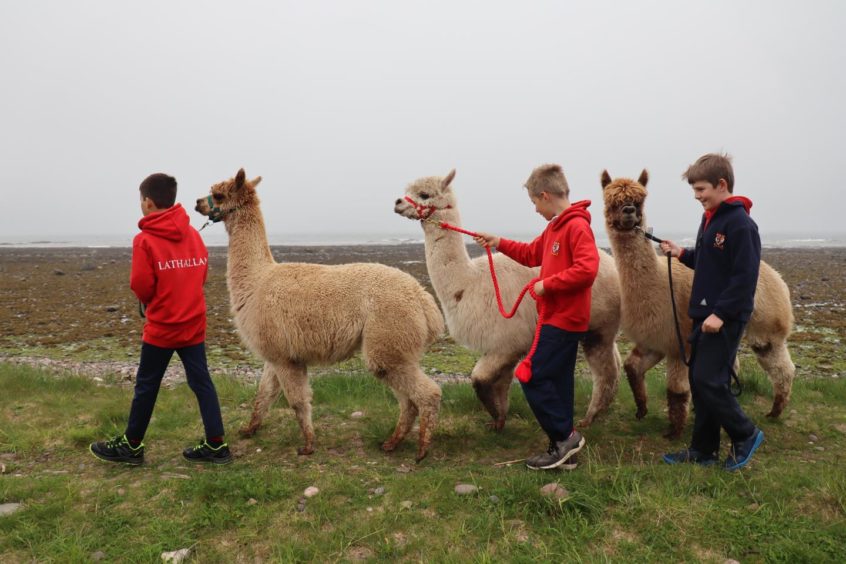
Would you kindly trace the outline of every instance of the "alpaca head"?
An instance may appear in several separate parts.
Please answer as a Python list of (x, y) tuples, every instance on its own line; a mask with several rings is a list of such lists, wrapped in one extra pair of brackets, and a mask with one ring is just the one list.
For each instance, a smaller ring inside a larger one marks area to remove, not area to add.
[(260, 176), (248, 181), (243, 168), (232, 178), (213, 185), (210, 190), (210, 195), (196, 200), (195, 210), (215, 222), (225, 219), (235, 210), (259, 203), (254, 189), (262, 180)]
[(605, 222), (609, 233), (613, 232), (628, 232), (638, 227), (643, 227), (645, 220), (643, 209), (647, 193), (646, 186), (648, 182), (648, 172), (644, 169), (637, 181), (627, 178), (619, 178), (612, 180), (607, 171), (603, 171), (601, 178), (601, 183), (603, 190)]
[(456, 200), (450, 184), (455, 176), (454, 168), (444, 177), (438, 177), (434, 176), (421, 178), (413, 182), (406, 188), (405, 196), (396, 200), (394, 209), (395, 213), (414, 220), (432, 218), (437, 220), (449, 210), (456, 208)]

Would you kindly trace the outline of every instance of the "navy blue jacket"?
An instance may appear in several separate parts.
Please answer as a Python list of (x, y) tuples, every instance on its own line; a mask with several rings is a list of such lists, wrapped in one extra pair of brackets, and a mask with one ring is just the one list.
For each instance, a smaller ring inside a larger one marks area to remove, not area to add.
[(701, 320), (713, 313), (724, 321), (733, 320), (747, 322), (753, 310), (755, 293), (760, 266), (761, 244), (757, 226), (747, 212), (752, 203), (744, 197), (725, 201), (716, 209), (709, 222), (704, 214), (697, 236), (695, 249), (685, 249), (679, 259), (683, 264), (695, 270), (688, 312), (692, 319)]

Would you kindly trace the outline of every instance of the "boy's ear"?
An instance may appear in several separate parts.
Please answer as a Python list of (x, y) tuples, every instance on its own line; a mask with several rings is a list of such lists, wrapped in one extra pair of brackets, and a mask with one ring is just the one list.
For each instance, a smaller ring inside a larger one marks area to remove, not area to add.
[(261, 176), (257, 176), (251, 181), (251, 185), (254, 187), (258, 185), (262, 180), (262, 178)]
[(239, 189), (243, 187), (245, 180), (245, 172), (243, 168), (240, 168), (235, 177), (235, 190)]
[(443, 179), (441, 183), (441, 188), (444, 189), (448, 187), (454, 178), (456, 173), (456, 169), (452, 169)]
[(643, 169), (638, 179), (638, 182), (644, 187), (646, 187), (648, 183), (649, 179), (649, 175), (647, 170)]
[(612, 181), (612, 180), (607, 170), (603, 170), (602, 174), (601, 175), (601, 185), (604, 190)]

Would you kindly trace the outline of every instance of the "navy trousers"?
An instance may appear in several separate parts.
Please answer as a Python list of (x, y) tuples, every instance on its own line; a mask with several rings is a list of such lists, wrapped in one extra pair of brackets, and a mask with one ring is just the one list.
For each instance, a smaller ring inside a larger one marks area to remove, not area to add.
[(140, 362), (136, 378), (134, 397), (132, 401), (128, 425), (125, 433), (128, 439), (139, 440), (143, 439), (150, 421), (163, 377), (174, 352), (178, 354), (186, 372), (187, 382), (197, 399), (205, 431), (206, 438), (222, 437), (224, 433), (222, 418), (217, 394), (208, 370), (204, 343), (177, 349), (162, 348), (144, 342), (142, 345)]
[(696, 337), (692, 344), (689, 378), (695, 412), (694, 426), (691, 447), (701, 452), (710, 454), (719, 452), (721, 428), (725, 430), (733, 442), (739, 442), (749, 438), (755, 431), (756, 427), (743, 411), (736, 398), (731, 393), (731, 372), (745, 324), (737, 321), (726, 321), (718, 333), (702, 333), (701, 328), (703, 320), (694, 320), (694, 333)]
[(537, 347), (532, 359), (532, 376), (528, 383), (522, 383), (523, 392), (540, 426), (552, 441), (563, 441), (570, 435), (573, 429), (574, 397), (574, 373), (579, 341), (585, 336), (585, 332), (571, 332), (549, 325), (542, 325)]

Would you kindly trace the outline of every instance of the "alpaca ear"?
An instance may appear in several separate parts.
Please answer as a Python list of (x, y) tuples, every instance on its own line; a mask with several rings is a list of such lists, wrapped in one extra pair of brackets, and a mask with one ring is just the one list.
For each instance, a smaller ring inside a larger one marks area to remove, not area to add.
[(235, 190), (242, 188), (245, 182), (245, 172), (243, 168), (240, 168), (235, 177)]
[(607, 187), (612, 181), (612, 180), (607, 170), (603, 170), (602, 174), (601, 175), (601, 185), (603, 189)]
[(638, 182), (644, 187), (646, 187), (648, 183), (649, 179), (649, 175), (647, 170), (645, 169), (644, 168), (638, 179)]
[(250, 183), (253, 187), (257, 186), (262, 180), (262, 176), (258, 176), (254, 178)]
[(454, 178), (457, 170), (453, 169), (446, 175), (448, 176), (444, 177), (441, 183), (441, 188), (444, 189), (448, 187)]

